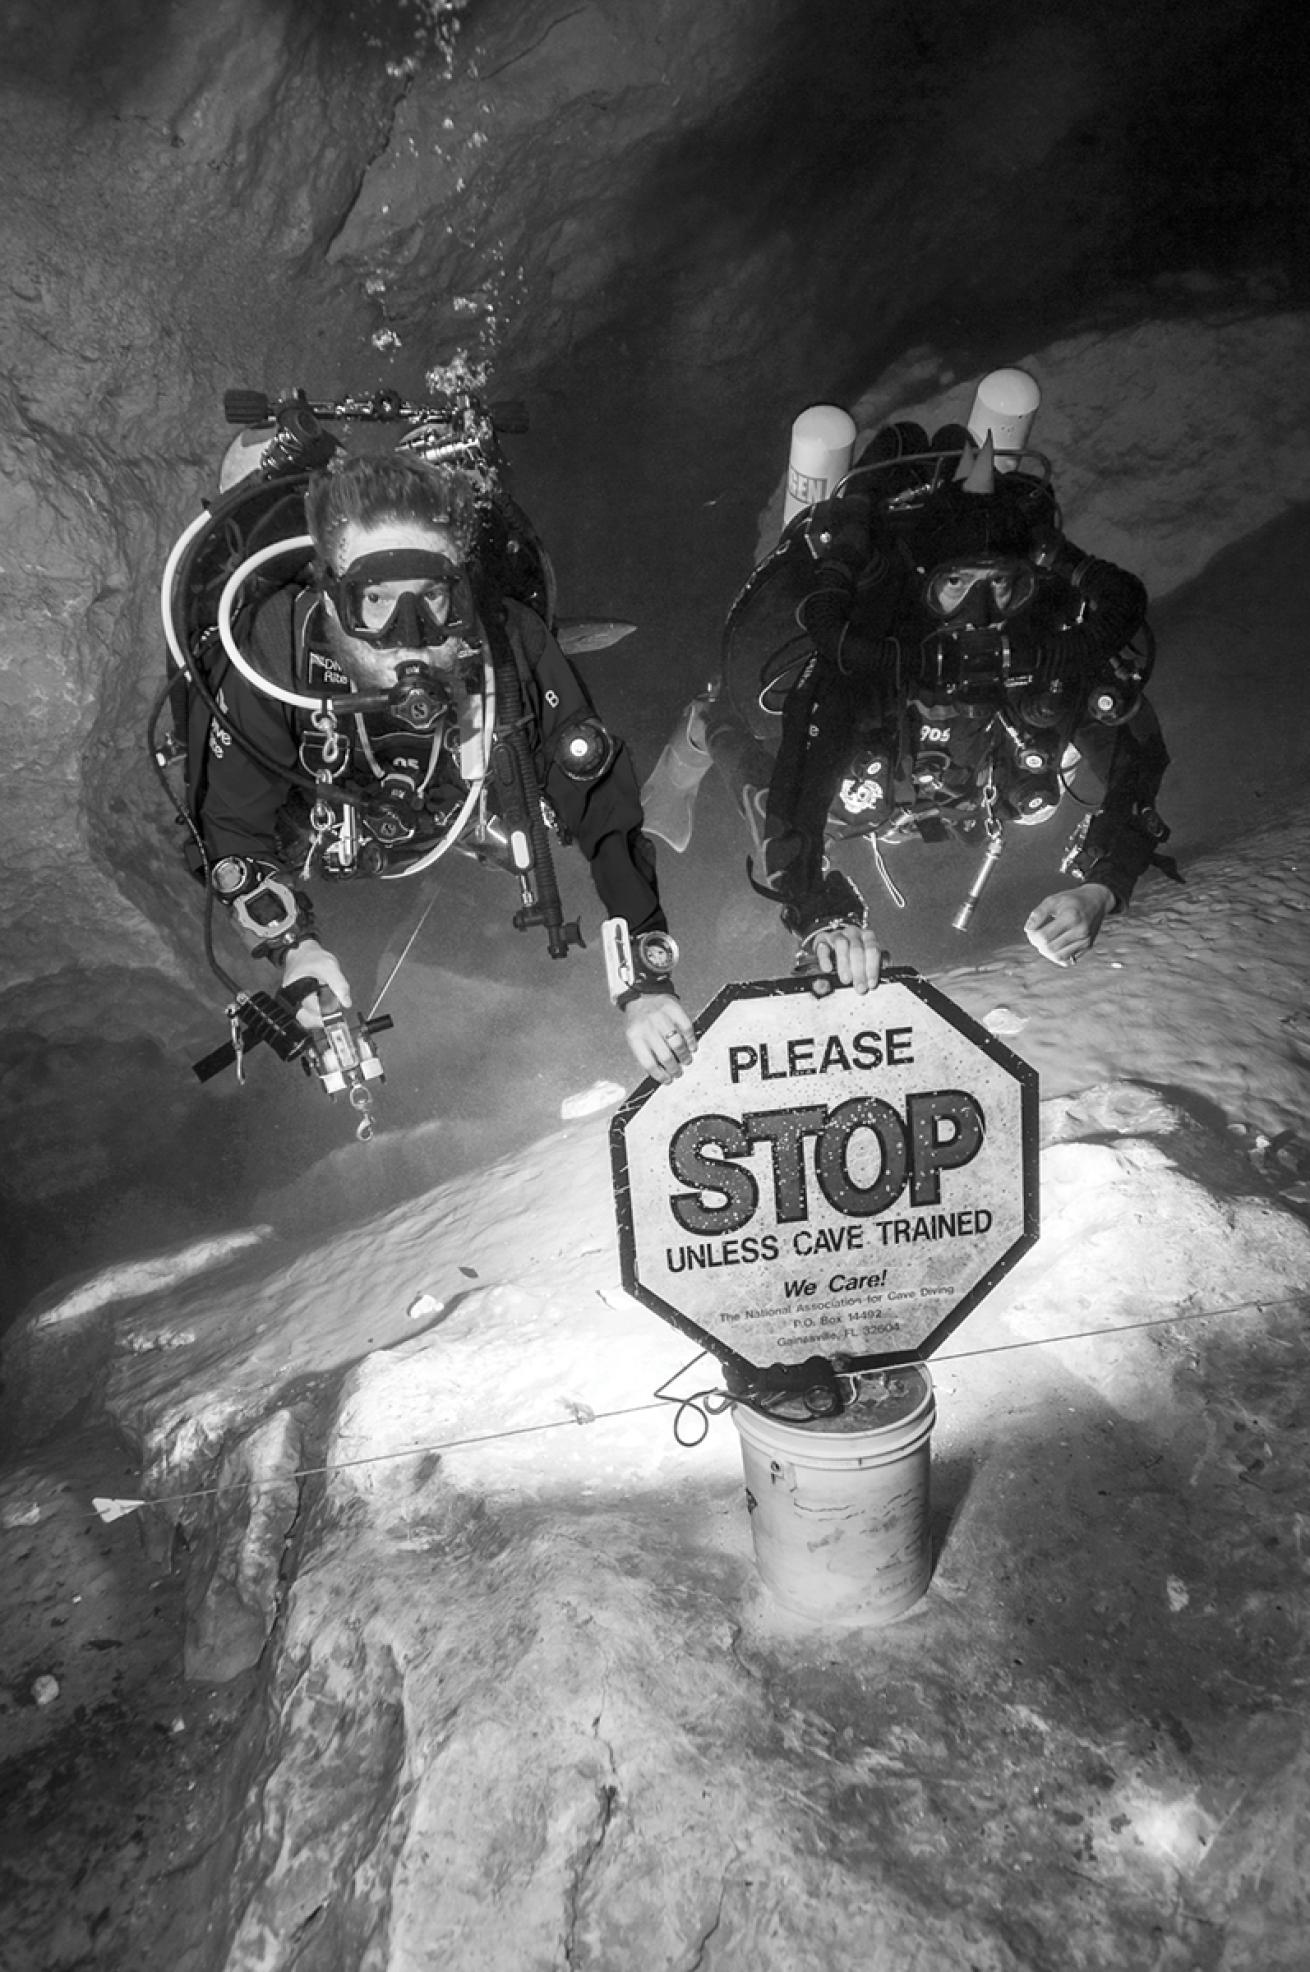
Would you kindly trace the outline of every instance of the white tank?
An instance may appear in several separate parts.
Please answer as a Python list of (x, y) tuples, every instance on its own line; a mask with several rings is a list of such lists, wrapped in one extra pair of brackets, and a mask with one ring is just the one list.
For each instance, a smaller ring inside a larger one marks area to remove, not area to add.
[[(1026, 444), (1041, 398), (1040, 388), (1031, 374), (1016, 368), (1003, 368), (989, 373), (978, 385), (967, 423), (974, 442), (981, 445), (989, 433), (997, 453), (1021, 451)], [(995, 463), (1000, 471), (1015, 469), (1015, 460), (999, 457)]]
[(856, 435), (856, 424), (846, 411), (837, 406), (822, 404), (806, 408), (793, 422), (783, 515), (784, 528), (798, 512), (829, 496), (850, 467)]

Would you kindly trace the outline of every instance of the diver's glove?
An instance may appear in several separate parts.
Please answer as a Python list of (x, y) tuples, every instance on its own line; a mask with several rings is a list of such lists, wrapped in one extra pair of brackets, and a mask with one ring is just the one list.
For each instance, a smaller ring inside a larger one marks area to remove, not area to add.
[[(304, 981), (330, 991), (344, 1008), (352, 1004), (351, 989), (338, 959), (314, 939), (303, 939), (287, 951), (282, 973), (282, 985), (284, 990)], [(297, 1010), (297, 1018), (304, 1027), (311, 1028), (324, 1025), (316, 991), (301, 1000)]]

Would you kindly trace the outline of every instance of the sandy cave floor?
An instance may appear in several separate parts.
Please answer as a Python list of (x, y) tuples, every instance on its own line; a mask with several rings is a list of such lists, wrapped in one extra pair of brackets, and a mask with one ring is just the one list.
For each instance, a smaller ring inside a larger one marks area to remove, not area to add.
[[(799, 1712), (848, 1756), (858, 1744), (870, 1660), (885, 1665), (877, 1726), (918, 1749), (905, 1775), (881, 1775), (839, 1803), (856, 1847), (892, 1812), (912, 1853), (950, 1858), (951, 1894), (965, 1901), (1000, 1866), (1016, 1875), (1015, 1907), (1006, 1934), (1017, 1963), (1043, 1970), (1062, 1922), (1101, 1922), (1106, 1891), (1146, 1926), (1124, 1972), (1276, 1972), (1302, 1964), (1298, 1858), (1306, 1803), (1288, 1750), (1303, 1729), (1308, 1641), (1303, 1623), (1310, 1452), (1310, 1299), (1168, 1329), (1174, 1387), (1168, 1429), (1116, 1412), (1034, 1350), (991, 1360), (990, 1444), (985, 1451), (951, 1422), (973, 1374), (968, 1323), (942, 1349), (933, 1485), (936, 1568), (917, 1643), (909, 1619), (874, 1637), (748, 1628), (747, 1657), (784, 1718)], [(239, 1730), (253, 1684), (185, 1685), (176, 1671), (185, 1577), (145, 1552), (137, 1518), (102, 1524), (86, 1507), (91, 1493), (133, 1492), (134, 1461), (91, 1415), (11, 1466), (0, 1493), (10, 1592), (0, 1618), (0, 1661), (11, 1667), (3, 1713), (5, 1972), (150, 1964), (151, 1940), (192, 1922), (173, 1873), (219, 1840), (228, 1810), (220, 1754)], [(1273, 1121), (1303, 1097), (1307, 1063), (1296, 972), (1279, 958), (1299, 933), (1310, 885), (1271, 868), (1268, 842), (1237, 873), (1251, 915), (1220, 926), (1203, 907), (1234, 874), (1228, 866), (1189, 910), (1162, 888), (1079, 974), (1061, 974), (1011, 946), (946, 985), (978, 1018), (1001, 1007), (1025, 1027), (1047, 1090), (1088, 1086), (1106, 1059), (1138, 1050), (1167, 1066), (1195, 1004), (1201, 1049), (1227, 1023), (1238, 1029), (1268, 997), (1231, 956), (1267, 937), (1265, 978), (1284, 992), (1258, 1044), (1266, 1128), (1229, 1131), (1208, 1177), (1273, 1197), (1306, 1214), (1310, 1153), (1295, 1131), (1272, 1153)], [(1035, 1686), (1058, 1694), (1059, 1731), (1034, 1721), (989, 1793), (973, 1773), (970, 1703), (1018, 1708)], [(1130, 1367), (1135, 1335), (1100, 1346), (1098, 1373), (1113, 1380), (1116, 1349)], [(55, 1677), (59, 1695), (44, 1708), (32, 1696), (40, 1676)], [(967, 1587), (982, 1568), (995, 1577), (981, 1606)], [(980, 1675), (1005, 1679), (1003, 1690), (969, 1695)], [(1106, 1044), (1106, 1005), (1118, 1006), (1122, 1029)], [(1168, 1035), (1139, 1025), (1165, 1004)], [(1289, 1040), (1281, 1070), (1271, 1064), (1285, 1022)], [(1074, 1311), (1053, 1318), (1057, 1334), (1083, 1319)]]

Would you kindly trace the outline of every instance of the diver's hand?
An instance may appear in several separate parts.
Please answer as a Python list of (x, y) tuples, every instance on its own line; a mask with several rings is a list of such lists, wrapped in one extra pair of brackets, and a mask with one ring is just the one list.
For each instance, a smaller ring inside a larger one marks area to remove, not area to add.
[(853, 925), (827, 926), (809, 936), (804, 943), (803, 952), (813, 970), (831, 976), (863, 995), (878, 985), (885, 955), (873, 930)]
[(1052, 894), (1036, 906), (1024, 924), (1025, 935), (1042, 956), (1058, 966), (1072, 965), (1092, 947), (1106, 916), (1115, 908), (1115, 895), (1107, 886), (1092, 882)]
[(667, 1083), (679, 1076), (696, 1051), (697, 1041), (692, 1020), (673, 993), (661, 992), (642, 995), (625, 1008), (626, 1039), (640, 1067), (659, 1082)]
[[(351, 989), (339, 961), (314, 939), (304, 939), (289, 951), (283, 966), (282, 985), (284, 989), (302, 981), (311, 980), (331, 992), (344, 1008), (352, 1004)], [(310, 993), (297, 1007), (297, 1018), (301, 1025), (311, 1029), (323, 1026), (323, 1017), (316, 993)]]

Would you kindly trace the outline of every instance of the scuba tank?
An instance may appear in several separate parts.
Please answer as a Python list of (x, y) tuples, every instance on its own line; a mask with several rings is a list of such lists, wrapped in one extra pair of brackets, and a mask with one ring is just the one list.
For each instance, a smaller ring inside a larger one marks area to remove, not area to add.
[(982, 446), (990, 436), (996, 456), (997, 470), (1011, 470), (1015, 461), (1003, 455), (1023, 454), (1041, 401), (1040, 386), (1027, 372), (1016, 368), (1002, 368), (987, 374), (978, 385), (967, 421), (968, 432), (976, 445)]
[(830, 497), (849, 469), (857, 433), (854, 421), (844, 409), (830, 404), (819, 404), (802, 411), (793, 423), (783, 513), (784, 530), (797, 514)]

